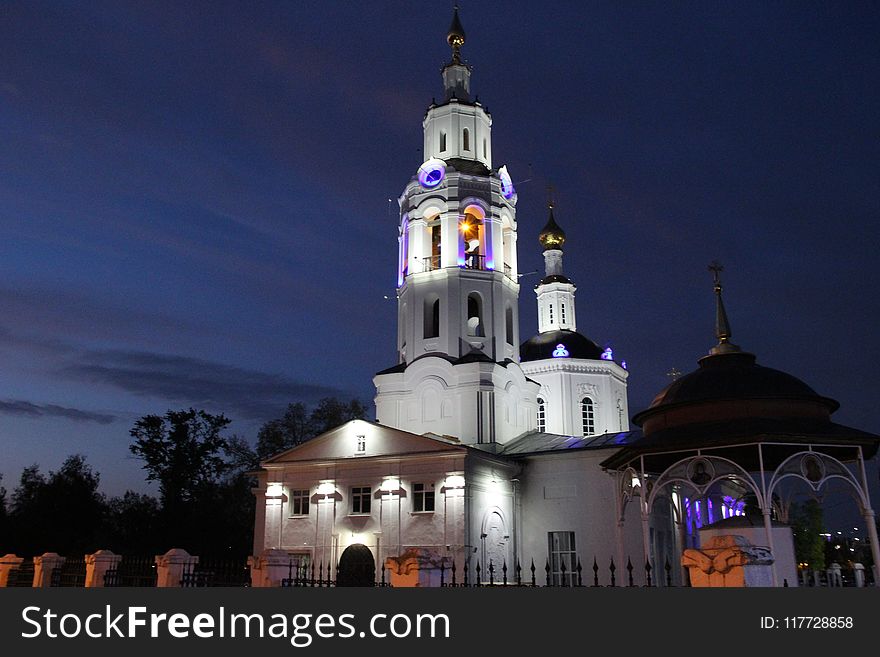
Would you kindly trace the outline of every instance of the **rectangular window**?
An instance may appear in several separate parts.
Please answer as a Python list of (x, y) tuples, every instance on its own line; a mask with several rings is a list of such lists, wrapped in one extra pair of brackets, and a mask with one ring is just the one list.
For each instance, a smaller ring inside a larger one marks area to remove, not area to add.
[(351, 487), (351, 514), (370, 514), (371, 508), (371, 487)]
[(552, 324), (553, 322), (553, 304), (549, 304), (549, 323)]
[(434, 512), (435, 508), (435, 494), (433, 484), (417, 483), (413, 483), (413, 512)]
[(309, 505), (310, 491), (306, 489), (299, 490), (290, 490), (289, 513), (290, 516), (309, 516)]
[(446, 133), (441, 131), (440, 134), (440, 149), (439, 147), (440, 152), (445, 152), (446, 150)]
[(565, 305), (563, 302), (561, 305), (561, 322), (564, 324), (566, 321)]
[(575, 550), (575, 532), (563, 532), (549, 532), (548, 537), (551, 573), (551, 580), (554, 586), (573, 586), (576, 582), (576, 570), (577, 558)]
[(365, 435), (356, 435), (356, 454), (364, 454), (366, 451), (366, 442)]

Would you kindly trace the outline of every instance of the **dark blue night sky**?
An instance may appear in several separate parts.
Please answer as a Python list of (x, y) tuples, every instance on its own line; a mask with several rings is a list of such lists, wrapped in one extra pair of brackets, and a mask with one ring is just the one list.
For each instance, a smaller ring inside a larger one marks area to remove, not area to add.
[[(253, 439), (260, 424), (292, 401), (340, 395), (372, 400), (372, 373), (395, 364), (396, 198), (422, 161), (421, 119), (432, 98), (441, 96), (440, 65), (450, 57), (445, 38), (452, 7), (446, 3), (5, 2), (0, 7), (0, 468), (8, 488), (30, 462), (52, 470), (70, 453), (82, 452), (101, 474), (106, 492), (145, 487), (138, 463), (128, 456), (128, 430), (138, 416), (192, 405), (231, 416), (235, 433)], [(495, 165), (507, 164), (519, 189), (519, 270), (529, 272), (542, 266), (536, 236), (546, 219), (547, 184), (555, 187), (556, 217), (568, 234), (565, 269), (578, 286), (578, 329), (628, 362), (631, 412), (645, 408), (674, 367), (687, 373), (714, 343), (710, 260), (721, 260), (734, 342), (757, 354), (761, 364), (790, 372), (842, 404), (835, 421), (880, 433), (877, 408), (880, 164), (880, 12), (874, 3), (602, 3), (462, 2), (461, 16), (469, 38), (462, 52), (474, 69), (472, 88), (493, 115)], [(534, 276), (521, 278), (521, 333), (535, 333)]]

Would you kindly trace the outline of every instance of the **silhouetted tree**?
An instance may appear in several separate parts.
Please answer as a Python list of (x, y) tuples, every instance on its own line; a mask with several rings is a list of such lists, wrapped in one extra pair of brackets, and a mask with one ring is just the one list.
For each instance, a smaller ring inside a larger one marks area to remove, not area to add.
[(169, 411), (163, 416), (149, 415), (138, 420), (130, 432), (134, 441), (130, 447), (131, 452), (143, 460), (148, 480), (158, 482), (160, 497), (160, 529), (157, 533), (163, 537), (165, 548), (180, 547), (200, 556), (242, 556), (249, 553), (252, 545), (254, 498), (250, 491), (253, 481), (246, 471), (254, 466), (256, 458), (246, 441), (236, 436), (224, 437), (221, 433), (231, 422), (222, 415), (212, 415), (201, 410), (190, 409), (185, 411)]
[(11, 551), (25, 556), (51, 551), (70, 556), (79, 556), (98, 549), (107, 510), (105, 498), (98, 490), (100, 478), (85, 461), (82, 455), (71, 455), (63, 462), (59, 470), (43, 476), (36, 464), (23, 470), (18, 487), (13, 491), (10, 518)]
[(824, 570), (826, 565), (825, 552), (825, 541), (821, 535), (825, 531), (824, 526), (823, 510), (818, 501), (811, 499), (799, 504), (793, 504), (789, 515), (792, 531), (796, 558), (799, 563), (807, 563), (810, 570)]
[(111, 498), (108, 503), (108, 512), (103, 534), (102, 546), (119, 554), (148, 556), (164, 552), (171, 546), (166, 546), (159, 501), (154, 497), (129, 490), (123, 496)]
[(346, 403), (335, 398), (326, 398), (321, 400), (311, 414), (310, 418), (316, 436), (353, 419), (363, 419), (367, 413), (367, 409), (363, 403), (355, 398)]
[[(5, 488), (0, 484), (0, 538), (6, 536), (8, 531), (7, 524), (8, 511), (7, 510), (7, 502), (6, 498), (7, 492)], [(0, 482), (2, 482), (2, 474), (0, 474)]]
[(163, 416), (149, 415), (137, 420), (130, 433), (135, 442), (129, 448), (133, 454), (144, 461), (143, 468), (148, 472), (147, 481), (157, 481), (163, 508), (168, 511), (194, 499), (203, 485), (215, 482), (229, 467), (223, 455), (228, 443), (219, 433), (231, 422), (225, 417), (191, 409), (181, 411), (169, 411)]
[(261, 461), (307, 441), (352, 419), (363, 419), (367, 413), (367, 407), (359, 400), (353, 399), (347, 402), (334, 398), (323, 398), (310, 413), (302, 402), (289, 404), (283, 417), (266, 422), (259, 430), (256, 451), (257, 460)]
[(284, 415), (280, 418), (268, 421), (260, 428), (257, 440), (256, 453), (259, 460), (264, 460), (278, 453), (309, 440), (315, 435), (306, 406), (300, 402), (289, 404)]

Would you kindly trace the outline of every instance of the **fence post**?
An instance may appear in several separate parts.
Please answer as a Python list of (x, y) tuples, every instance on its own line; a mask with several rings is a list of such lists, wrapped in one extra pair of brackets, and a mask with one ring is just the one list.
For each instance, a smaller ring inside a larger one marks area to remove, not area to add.
[(84, 586), (87, 588), (100, 587), (104, 587), (104, 576), (107, 570), (118, 567), (122, 557), (109, 550), (99, 550), (94, 553), (85, 555), (86, 572)]
[(0, 588), (7, 587), (11, 573), (19, 568), (25, 559), (10, 553), (0, 558)]
[(186, 565), (192, 565), (193, 566), (199, 562), (199, 556), (191, 556), (186, 550), (178, 548), (174, 548), (161, 555), (156, 555), (155, 560), (157, 567), (157, 587), (162, 588), (177, 588), (181, 587), (181, 581)]
[[(853, 566), (854, 579), (856, 587), (865, 587), (865, 577), (864, 573), (865, 569), (864, 565), (860, 563), (855, 563)], [(3, 586), (1, 579), (0, 580), (0, 586)], [(0, 574), (0, 579), (2, 578), (2, 574)]]
[(268, 548), (259, 556), (248, 557), (248, 563), (250, 567), (252, 587), (280, 587), (282, 580), (288, 577), (291, 572), (291, 560), (286, 551), (276, 548)]
[(61, 567), (67, 559), (56, 553), (44, 553), (43, 555), (34, 557), (34, 573), (33, 588), (45, 588), (52, 586), (52, 575), (54, 570)]

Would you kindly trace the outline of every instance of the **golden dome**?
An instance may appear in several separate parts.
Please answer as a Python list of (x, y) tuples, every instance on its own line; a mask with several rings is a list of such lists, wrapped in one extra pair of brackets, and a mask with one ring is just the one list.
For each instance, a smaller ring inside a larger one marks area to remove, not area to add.
[(553, 213), (553, 205), (549, 205), (549, 218), (547, 223), (539, 234), (539, 241), (545, 250), (557, 249), (561, 250), (565, 242), (566, 238), (565, 232), (558, 225), (555, 221)]
[(454, 14), (452, 22), (448, 32), (447, 38), (448, 44), (456, 50), (465, 44), (465, 33), (459, 18), (457, 4), (454, 9)]

